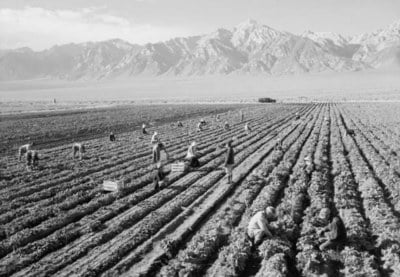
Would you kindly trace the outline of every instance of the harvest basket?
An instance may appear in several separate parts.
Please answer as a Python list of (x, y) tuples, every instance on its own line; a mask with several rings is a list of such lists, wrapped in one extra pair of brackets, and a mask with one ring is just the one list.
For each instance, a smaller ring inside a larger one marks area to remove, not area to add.
[(101, 186), (102, 186), (103, 191), (112, 192), (118, 192), (122, 191), (125, 187), (125, 186), (122, 180), (116, 181), (109, 180), (105, 180)]
[(184, 162), (178, 162), (176, 163), (172, 163), (171, 166), (171, 172), (182, 172), (186, 171), (188, 167), (186, 163)]

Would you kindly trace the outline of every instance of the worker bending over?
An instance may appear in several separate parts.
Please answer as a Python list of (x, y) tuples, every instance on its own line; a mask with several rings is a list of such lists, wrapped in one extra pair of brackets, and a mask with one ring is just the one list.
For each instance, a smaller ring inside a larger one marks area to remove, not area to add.
[(109, 136), (110, 141), (113, 142), (115, 141), (115, 136), (113, 132), (111, 132)]
[(274, 207), (268, 206), (265, 210), (259, 211), (253, 215), (249, 222), (247, 230), (247, 234), (253, 246), (259, 245), (262, 241), (264, 237), (271, 238), (272, 234), (269, 228), (270, 228), (269, 223), (275, 219), (276, 219), (276, 215)]
[(142, 126), (142, 134), (147, 135), (148, 133), (146, 129), (146, 124), (143, 123)]
[(161, 166), (161, 151), (163, 151), (164, 152), (166, 156), (166, 160), (168, 160), (168, 154), (163, 143), (159, 142), (156, 144), (154, 144), (152, 152), (152, 156), (153, 164), (155, 164), (157, 168)]
[(82, 143), (74, 143), (72, 147), (73, 153), (73, 157), (75, 160), (77, 152), (79, 156), (80, 161), (81, 160), (82, 160), (84, 152), (85, 153), (86, 152), (85, 147)]
[(33, 143), (30, 143), (23, 145), (19, 147), (18, 152), (19, 159), (21, 162), (21, 158), (30, 150), (31, 150), (31, 149), (33, 145)]
[(198, 158), (199, 152), (198, 154), (196, 145), (197, 146), (196, 142), (192, 142), (188, 149), (186, 157), (186, 159), (189, 163), (189, 166), (192, 167), (199, 167), (200, 165)]
[(226, 120), (224, 124), (224, 128), (226, 131), (230, 130), (230, 126), (228, 122)]
[(36, 168), (38, 167), (39, 159), (39, 155), (37, 151), (35, 150), (28, 150), (26, 153), (26, 164), (27, 170), (31, 170)]
[[(322, 236), (319, 240), (320, 244), (319, 249), (323, 251), (329, 248), (332, 249), (344, 245), (347, 239), (346, 229), (343, 222), (339, 216), (335, 216), (330, 223), (319, 232), (319, 235)], [(324, 221), (329, 222), (330, 212), (329, 208), (325, 208), (324, 212), (321, 216)]]
[(197, 125), (197, 131), (200, 132), (202, 131), (202, 127), (203, 125), (200, 121)]

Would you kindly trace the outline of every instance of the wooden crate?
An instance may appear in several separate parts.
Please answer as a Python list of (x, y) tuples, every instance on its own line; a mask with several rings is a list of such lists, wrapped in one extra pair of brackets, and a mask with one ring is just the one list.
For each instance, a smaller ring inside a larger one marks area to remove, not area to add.
[(177, 162), (179, 163), (175, 163), (171, 164), (171, 172), (183, 172), (187, 169), (187, 165), (183, 162)]
[(105, 180), (102, 185), (103, 192), (104, 191), (113, 192), (118, 192), (124, 189), (124, 185), (123, 181), (117, 181)]

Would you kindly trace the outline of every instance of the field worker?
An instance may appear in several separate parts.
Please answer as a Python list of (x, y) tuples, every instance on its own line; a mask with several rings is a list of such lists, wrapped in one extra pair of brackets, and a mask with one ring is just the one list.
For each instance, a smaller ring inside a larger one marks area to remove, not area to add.
[(328, 226), (322, 230), (321, 235), (324, 234), (324, 236), (318, 240), (320, 241), (318, 242), (322, 243), (319, 247), (320, 250), (323, 251), (328, 248), (335, 248), (342, 245), (346, 242), (347, 238), (346, 230), (343, 221), (337, 216), (335, 216)]
[(166, 155), (166, 159), (168, 160), (168, 154), (163, 143), (159, 142), (153, 146), (152, 154), (153, 162), (157, 167), (161, 166), (161, 150), (162, 152), (163, 150)]
[(200, 132), (202, 131), (202, 127), (203, 125), (200, 121), (197, 125), (197, 131)]
[(154, 145), (158, 144), (160, 141), (158, 137), (158, 133), (156, 130), (152, 136), (151, 140), (151, 144)]
[(354, 136), (355, 134), (354, 130), (353, 129), (349, 129), (348, 128), (347, 133), (349, 136)]
[(33, 145), (33, 143), (30, 143), (23, 145), (19, 147), (18, 154), (20, 162), (21, 160), (21, 159), (24, 155), (25, 154), (30, 150), (31, 150), (31, 149)]
[(330, 215), (330, 209), (326, 207), (320, 210), (317, 217), (312, 221), (312, 224), (317, 227), (324, 227), (328, 225), (331, 213)]
[(109, 136), (110, 141), (113, 142), (115, 141), (115, 136), (113, 132), (111, 132)]
[(200, 122), (202, 125), (206, 125), (207, 124), (205, 120), (203, 119), (205, 118), (201, 118)]
[(26, 153), (26, 165), (28, 170), (31, 169), (33, 169), (37, 167), (39, 162), (39, 155), (37, 151), (33, 150), (28, 150)]
[(158, 191), (160, 188), (160, 186), (163, 186), (168, 180), (167, 176), (168, 174), (169, 173), (165, 173), (163, 167), (160, 162), (160, 164), (157, 164), (157, 165), (153, 179), (154, 187), (154, 191)]
[(187, 153), (186, 158), (189, 162), (190, 167), (199, 167), (200, 165), (198, 158), (198, 153), (196, 147), (197, 145), (195, 141), (193, 141), (189, 147)]
[(143, 123), (142, 126), (142, 134), (147, 135), (148, 133), (146, 129), (146, 124)]
[(242, 110), (240, 110), (240, 121), (243, 122), (244, 120), (244, 114)]
[(276, 141), (274, 149), (277, 150), (281, 151), (283, 150), (282, 145), (282, 141), (279, 137)]
[(178, 121), (177, 127), (178, 126), (179, 127), (183, 127), (183, 125), (181, 121)]
[(297, 111), (295, 114), (295, 118), (296, 120), (300, 119), (299, 113)]
[(220, 118), (220, 114), (217, 114), (216, 117), (217, 122)]
[(249, 222), (247, 230), (247, 234), (253, 246), (255, 245), (259, 245), (262, 241), (264, 237), (272, 237), (272, 234), (269, 229), (269, 222), (275, 219), (276, 217), (276, 213), (274, 208), (270, 206), (265, 209), (266, 210), (259, 211), (253, 215)]
[(226, 120), (224, 124), (224, 129), (228, 131), (230, 128), (229, 124)]
[(225, 158), (224, 166), (226, 171), (226, 173), (228, 176), (228, 184), (231, 184), (232, 182), (232, 171), (234, 164), (234, 158), (235, 154), (232, 145), (232, 140), (229, 140), (226, 144), (226, 148), (227, 152)]
[(81, 143), (74, 143), (72, 147), (73, 153), (73, 157), (75, 160), (77, 152), (79, 155), (79, 159), (82, 160), (83, 156), (83, 155), (86, 151), (85, 150), (85, 146)]
[(244, 127), (245, 131), (248, 135), (251, 133), (251, 128), (250, 128), (248, 123), (246, 123)]

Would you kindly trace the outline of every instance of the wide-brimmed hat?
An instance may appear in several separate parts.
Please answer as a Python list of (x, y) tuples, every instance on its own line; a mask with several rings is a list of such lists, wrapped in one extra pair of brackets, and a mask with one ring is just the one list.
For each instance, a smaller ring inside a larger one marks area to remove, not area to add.
[(274, 207), (270, 206), (268, 206), (265, 210), (265, 212), (267, 216), (267, 217), (272, 218), (274, 218), (276, 216), (276, 212)]

